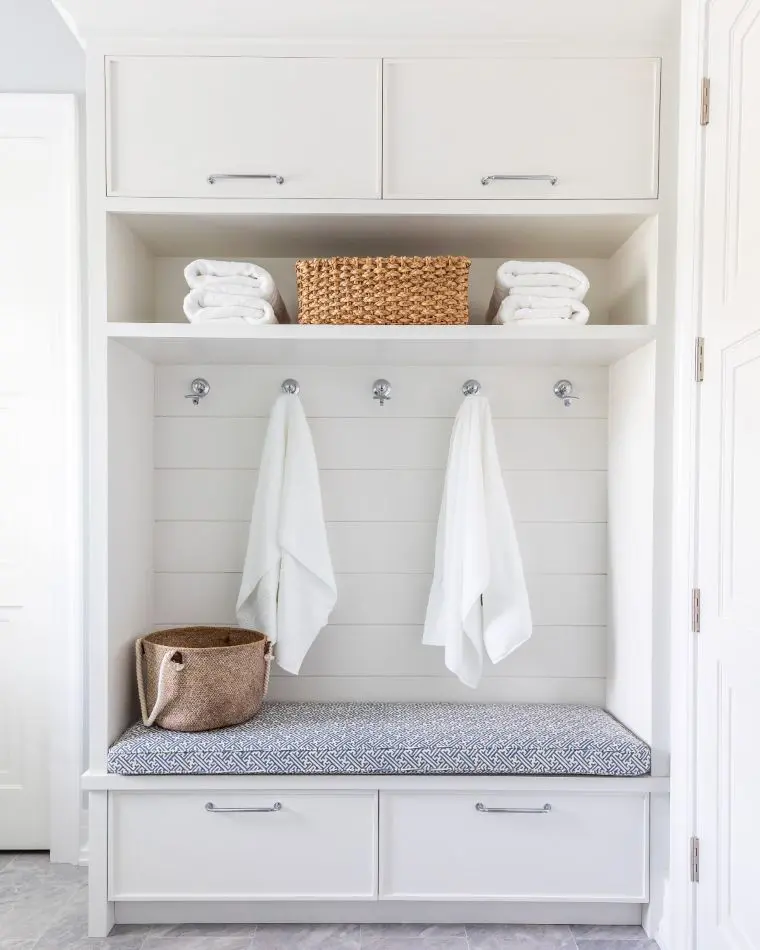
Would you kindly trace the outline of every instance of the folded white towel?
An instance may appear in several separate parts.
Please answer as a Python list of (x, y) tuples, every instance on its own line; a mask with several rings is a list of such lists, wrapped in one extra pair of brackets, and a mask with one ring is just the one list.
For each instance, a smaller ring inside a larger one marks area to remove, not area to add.
[(486, 322), (492, 322), (503, 300), (510, 294), (517, 294), (531, 296), (558, 296), (580, 300), (583, 300), (590, 286), (587, 276), (577, 268), (561, 262), (532, 262), (508, 261), (498, 267), (494, 289), (486, 316)]
[(188, 320), (192, 323), (198, 323), (235, 318), (251, 325), (274, 324), (278, 322), (272, 305), (266, 300), (244, 294), (221, 293), (201, 287), (190, 291), (184, 300), (183, 309)]
[(284, 323), (290, 322), (288, 314), (271, 273), (261, 266), (248, 262), (234, 262), (200, 259), (192, 262), (185, 268), (184, 273), (188, 286), (192, 289), (212, 287), (219, 292), (242, 293), (251, 293), (269, 302), (272, 306), (279, 322)]
[(444, 647), (445, 665), (466, 685), (476, 688), (481, 676), (484, 651), (493, 663), (497, 663), (528, 639), (532, 632), (532, 620), (520, 555), (496, 448), (489, 404), (483, 395), (467, 396), (455, 419), (450, 445), (443, 497), (438, 524), (434, 573), (423, 632), (423, 644)]
[(504, 324), (515, 322), (537, 322), (545, 325), (550, 320), (556, 323), (571, 323), (581, 325), (588, 323), (590, 314), (586, 305), (574, 298), (529, 296), (511, 294), (503, 300), (494, 318), (495, 323)]
[(260, 296), (267, 299), (275, 288), (275, 282), (270, 273), (264, 268), (249, 262), (232, 262), (203, 259), (192, 261), (185, 269), (184, 274), (189, 287), (194, 288), (200, 286), (209, 278), (245, 278), (255, 281), (260, 290)]
[(237, 606), (237, 617), (240, 625), (264, 632), (276, 645), (275, 654), (278, 664), (290, 673), (298, 673), (305, 656), (320, 631), (326, 624), (337, 598), (337, 590), (326, 537), (317, 464), (311, 433), (299, 398), (294, 395), (281, 395), (272, 409), (263, 449), (250, 527), (250, 534)]
[(521, 293), (524, 286), (540, 286), (565, 287), (568, 291), (567, 296), (582, 300), (589, 289), (589, 278), (581, 271), (571, 265), (561, 262), (507, 261), (497, 269), (496, 284), (507, 292), (517, 287)]

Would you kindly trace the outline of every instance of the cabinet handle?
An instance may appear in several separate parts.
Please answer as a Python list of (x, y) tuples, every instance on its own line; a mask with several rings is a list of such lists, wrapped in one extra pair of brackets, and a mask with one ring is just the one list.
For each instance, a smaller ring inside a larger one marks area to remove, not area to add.
[(547, 803), (540, 808), (497, 807), (488, 807), (481, 802), (477, 802), (475, 805), (476, 810), (481, 813), (500, 813), (523, 814), (547, 814), (552, 811), (552, 806)]
[(276, 801), (271, 807), (217, 807), (211, 802), (205, 803), (205, 811), (212, 813), (266, 813), (279, 812), (282, 808), (282, 804)]
[(548, 182), (553, 186), (557, 185), (558, 181), (558, 177), (553, 175), (492, 175), (481, 177), (481, 185), (486, 186), (495, 181), (544, 181)]
[(213, 174), (208, 176), (207, 180), (209, 184), (214, 185), (217, 181), (224, 180), (250, 179), (267, 180), (274, 180), (278, 185), (282, 185), (285, 181), (284, 177), (278, 174)]

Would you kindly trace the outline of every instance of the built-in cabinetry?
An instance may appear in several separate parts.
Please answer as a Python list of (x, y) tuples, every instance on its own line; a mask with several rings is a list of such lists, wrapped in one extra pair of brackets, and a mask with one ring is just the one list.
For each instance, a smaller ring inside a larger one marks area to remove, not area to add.
[[(91, 928), (99, 936), (116, 920), (444, 920), (640, 921), (643, 905), (662, 892), (663, 797), (667, 790), (666, 683), (655, 675), (668, 649), (652, 587), (668, 553), (653, 544), (654, 522), (663, 515), (658, 483), (666, 473), (668, 377), (660, 328), (671, 318), (672, 130), (659, 128), (674, 95), (666, 42), (546, 42), (528, 47), (505, 36), (479, 42), (305, 42), (108, 40), (103, 29), (89, 54), (91, 366), (90, 652)], [(653, 746), (653, 775), (638, 779), (531, 779), (249, 777), (129, 778), (105, 773), (106, 749), (135, 717), (133, 640), (154, 625), (230, 621), (266, 417), (282, 377), (298, 376), (322, 471), (325, 511), (338, 572), (339, 605), (300, 677), (272, 676), (275, 699), (515, 700), (603, 704)], [(293, 317), (297, 314), (293, 261), (301, 256), (462, 253), (472, 258), (470, 323), (482, 325), (497, 265), (508, 258), (569, 261), (590, 274), (589, 327), (220, 327), (188, 325), (182, 314), (183, 267), (194, 258), (256, 259), (272, 271)], [(455, 683), (420, 640), (448, 438), (465, 378), (479, 378), (493, 405), (497, 436), (534, 604), (536, 635), (513, 659), (489, 672), (475, 695)], [(184, 395), (195, 376), (208, 378), (212, 392), (197, 408)], [(381, 374), (394, 383), (393, 399), (380, 409), (369, 386)], [(566, 408), (552, 390), (561, 377), (572, 379), (579, 401)]]
[(254, 198), (589, 199), (646, 199), (658, 196), (659, 59), (512, 58), (382, 60), (378, 59), (157, 56), (121, 56), (107, 59), (108, 195), (131, 196)]

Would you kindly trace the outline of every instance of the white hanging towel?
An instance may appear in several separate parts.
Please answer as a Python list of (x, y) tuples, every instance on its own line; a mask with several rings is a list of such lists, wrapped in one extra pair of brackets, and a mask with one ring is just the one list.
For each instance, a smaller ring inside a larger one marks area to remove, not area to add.
[(484, 395), (467, 396), (456, 417), (451, 438), (444, 490), (438, 524), (434, 573), (423, 633), (423, 644), (445, 647), (445, 666), (467, 686), (476, 687), (481, 677), (484, 651), (493, 663), (498, 663), (528, 639), (532, 632), (532, 620), (520, 554), (496, 448), (489, 404)]
[(320, 631), (326, 624), (337, 598), (336, 585), (326, 536), (316, 457), (309, 427), (300, 399), (295, 395), (284, 394), (278, 398), (272, 410), (264, 444), (251, 520), (249, 540), (237, 606), (237, 618), (241, 625), (263, 632), (276, 644), (275, 655), (278, 664), (288, 672), (297, 674), (307, 653)]

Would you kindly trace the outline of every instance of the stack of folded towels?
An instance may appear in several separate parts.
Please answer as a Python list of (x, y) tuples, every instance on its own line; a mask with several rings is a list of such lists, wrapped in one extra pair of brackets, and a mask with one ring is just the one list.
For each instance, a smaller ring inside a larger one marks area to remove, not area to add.
[(265, 269), (253, 263), (220, 261), (199, 259), (186, 266), (184, 273), (190, 290), (184, 301), (184, 312), (191, 324), (211, 321), (223, 321), (256, 325), (290, 322), (288, 314), (271, 274)]
[(532, 262), (508, 261), (501, 265), (497, 272), (495, 286), (487, 316), (487, 322), (501, 323), (534, 323), (546, 326), (553, 326), (588, 323), (589, 310), (582, 302), (589, 288), (589, 280), (583, 272), (567, 264), (556, 262)]

